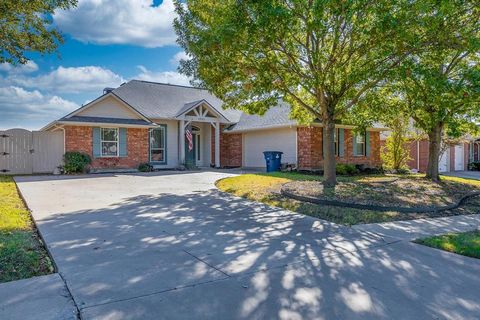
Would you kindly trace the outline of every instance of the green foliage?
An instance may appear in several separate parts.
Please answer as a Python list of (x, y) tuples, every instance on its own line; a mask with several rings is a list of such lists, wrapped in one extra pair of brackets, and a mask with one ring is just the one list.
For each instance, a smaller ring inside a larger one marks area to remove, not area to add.
[(371, 122), (377, 120), (388, 122), (398, 117), (411, 117), (414, 121), (414, 126), (428, 136), (430, 142), (435, 148), (430, 154), (427, 175), (434, 180), (438, 180), (438, 164), (441, 147), (447, 145), (447, 139), (456, 139), (468, 133), (474, 135), (479, 133), (477, 123), (480, 117), (480, 57), (478, 53), (480, 49), (480, 8), (477, 0), (442, 0), (440, 1), (418, 1), (432, 10), (425, 11), (423, 24), (418, 25), (419, 31), (433, 41), (434, 45), (415, 52), (402, 61), (399, 68), (385, 82), (381, 88), (369, 93), (355, 111)]
[(50, 53), (55, 51), (58, 45), (64, 42), (59, 31), (51, 27), (52, 21), (51, 17), (57, 9), (67, 10), (77, 5), (77, 0), (14, 0), (2, 0), (0, 3), (0, 64), (5, 62), (15, 64), (19, 63), (24, 64), (29, 59), (24, 55), (29, 52)]
[(148, 163), (143, 163), (138, 166), (138, 170), (141, 172), (149, 172), (153, 171), (153, 167)]
[(454, 233), (448, 234), (422, 239), (416, 241), (417, 243), (455, 253), (480, 259), (480, 230), (461, 233)]
[(407, 163), (410, 159), (410, 147), (411, 139), (408, 118), (404, 118), (401, 115), (391, 119), (386, 123), (391, 130), (390, 134), (387, 138), (384, 146), (381, 151), (381, 155), (384, 167), (388, 170), (392, 170), (395, 172), (399, 172), (408, 169)]
[(480, 162), (478, 161), (474, 162), (469, 163), (468, 168), (470, 170), (476, 171), (480, 171)]
[[(175, 25), (179, 43), (191, 59), (181, 62), (180, 71), (194, 78), (196, 84), (204, 87), (223, 100), (228, 107), (239, 109), (254, 114), (263, 114), (282, 99), (291, 105), (291, 117), (305, 125), (319, 118), (328, 127), (335, 121), (341, 121), (365, 94), (384, 81), (399, 64), (414, 51), (428, 45), (429, 41), (417, 32), (424, 7), (413, 5), (408, 0), (312, 1), (269, 0), (265, 1), (225, 1), (191, 0), (185, 5), (184, 1), (176, 0), (176, 10), (178, 14)], [(335, 179), (334, 171), (333, 134), (326, 149), (325, 172), (328, 180)]]
[(64, 167), (65, 173), (69, 174), (74, 173), (84, 173), (86, 170), (88, 165), (91, 164), (91, 160), (90, 156), (84, 153), (78, 152), (66, 152), (64, 156)]
[(342, 164), (338, 163), (340, 164), (336, 164), (336, 173), (339, 175), (352, 175), (357, 174), (361, 171), (354, 165), (352, 164)]

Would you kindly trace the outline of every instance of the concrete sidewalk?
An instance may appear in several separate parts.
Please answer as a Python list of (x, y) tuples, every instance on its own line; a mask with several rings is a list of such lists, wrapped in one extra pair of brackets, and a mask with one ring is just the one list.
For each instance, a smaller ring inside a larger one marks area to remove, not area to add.
[(480, 228), (480, 214), (476, 214), (472, 215), (463, 215), (438, 218), (434, 218), (411, 220), (369, 224), (357, 225), (353, 226), (354, 229), (363, 232), (371, 232), (383, 236), (387, 236), (396, 239), (406, 240), (409, 241), (421, 238), (449, 233), (464, 232), (475, 230)]
[(77, 319), (77, 310), (69, 293), (61, 277), (56, 273), (51, 275), (41, 276), (22, 280), (9, 282), (0, 284), (0, 319), (5, 320), (25, 320), (30, 319), (53, 320), (73, 320)]

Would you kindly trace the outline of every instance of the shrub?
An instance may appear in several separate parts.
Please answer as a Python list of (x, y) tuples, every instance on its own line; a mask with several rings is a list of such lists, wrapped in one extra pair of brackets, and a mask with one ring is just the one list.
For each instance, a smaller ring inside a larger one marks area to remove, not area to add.
[(392, 131), (386, 140), (384, 145), (381, 149), (381, 155), (383, 163), (386, 169), (396, 171), (406, 169), (408, 168), (408, 162), (410, 159), (410, 144), (411, 142), (410, 138), (411, 134), (408, 117), (396, 116), (394, 118), (389, 120), (387, 124)]
[(149, 163), (143, 163), (138, 166), (138, 170), (141, 172), (150, 172), (154, 169), (153, 168)]
[(375, 175), (376, 174), (383, 174), (385, 173), (382, 167), (366, 167), (362, 172), (362, 173), (367, 174)]
[(359, 173), (359, 171), (354, 164), (337, 164), (336, 167), (336, 173), (339, 175), (353, 175)]
[(69, 174), (76, 173), (82, 173), (86, 172), (87, 166), (91, 164), (91, 160), (90, 156), (84, 153), (78, 152), (66, 152), (64, 155), (64, 169), (65, 173)]
[(480, 162), (478, 161), (474, 162), (469, 163), (469, 170), (478, 171), (480, 171)]

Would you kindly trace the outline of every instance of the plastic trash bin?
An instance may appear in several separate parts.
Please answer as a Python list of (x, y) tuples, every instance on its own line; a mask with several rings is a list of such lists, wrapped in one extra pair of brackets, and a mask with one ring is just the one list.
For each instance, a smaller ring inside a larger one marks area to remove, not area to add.
[(264, 152), (263, 153), (265, 158), (266, 164), (266, 171), (269, 172), (280, 171), (281, 165), (281, 161), (283, 152), (277, 151), (266, 151)]

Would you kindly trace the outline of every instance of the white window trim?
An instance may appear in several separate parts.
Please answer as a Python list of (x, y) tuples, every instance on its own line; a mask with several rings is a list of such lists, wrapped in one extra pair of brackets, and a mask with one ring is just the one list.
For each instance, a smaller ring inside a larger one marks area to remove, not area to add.
[[(358, 154), (356, 149), (355, 151), (356, 155), (354, 156), (361, 157), (365, 157), (366, 155), (366, 133), (362, 133), (364, 134), (357, 134), (355, 135), (356, 143), (356, 148), (360, 144), (363, 145), (362, 150), (362, 154)], [(363, 142), (360, 142), (359, 144), (358, 140), (359, 137), (363, 137)]]
[[(159, 127), (154, 129), (153, 128), (150, 132), (150, 136), (149, 157), (150, 162), (155, 163), (166, 163), (166, 143), (167, 145), (166, 136), (166, 127), (162, 126)], [(162, 138), (163, 136), (163, 148), (153, 148), (151, 142), (152, 137), (154, 130), (159, 130), (163, 131)], [(153, 161), (152, 158), (152, 151), (154, 150), (162, 150), (164, 159), (160, 161), (157, 160)]]
[[(113, 128), (103, 127), (101, 128), (100, 129), (100, 149), (101, 157), (104, 158), (119, 157), (119, 146), (120, 146), (119, 142), (120, 136), (119, 138), (120, 131), (119, 133), (119, 128)], [(116, 148), (116, 155), (104, 155), (103, 152), (103, 144), (104, 142), (111, 143), (116, 143), (117, 147)], [(103, 140), (103, 130), (116, 130), (117, 141), (115, 141)]]
[(339, 128), (334, 128), (334, 153), (336, 157), (339, 157)]

